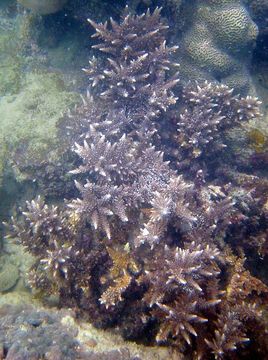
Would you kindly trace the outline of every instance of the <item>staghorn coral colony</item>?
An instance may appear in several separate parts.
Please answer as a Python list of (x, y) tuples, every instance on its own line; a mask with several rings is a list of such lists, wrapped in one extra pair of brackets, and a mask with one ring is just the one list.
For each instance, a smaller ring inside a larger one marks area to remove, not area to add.
[(178, 358), (201, 359), (219, 359), (264, 358), (268, 350), (267, 333), (267, 308), (268, 288), (260, 277), (256, 276), (251, 265), (254, 259), (267, 256), (267, 239), (268, 211), (267, 202), (268, 184), (266, 180), (249, 173), (243, 173), (230, 152), (227, 133), (260, 116), (260, 102), (254, 97), (237, 95), (226, 85), (206, 81), (181, 84), (177, 70), (178, 65), (171, 60), (178, 47), (166, 44), (167, 26), (160, 16), (160, 8), (138, 15), (129, 14), (127, 7), (120, 22), (111, 21), (98, 24), (90, 20), (94, 32), (96, 54), (84, 70), (89, 82), (88, 92), (82, 99), (82, 103), (65, 115), (58, 124), (58, 138), (62, 145), (63, 159), (70, 159), (73, 167), (69, 172), (73, 185), (73, 192), (68, 192), (68, 198), (56, 204), (47, 203), (41, 196), (27, 202), (25, 207), (9, 225), (9, 237), (16, 237), (36, 259), (29, 273), (29, 283), (43, 296), (58, 294), (60, 307), (73, 307), (79, 316), (83, 316), (98, 327), (115, 328), (126, 338), (144, 343), (171, 346)]

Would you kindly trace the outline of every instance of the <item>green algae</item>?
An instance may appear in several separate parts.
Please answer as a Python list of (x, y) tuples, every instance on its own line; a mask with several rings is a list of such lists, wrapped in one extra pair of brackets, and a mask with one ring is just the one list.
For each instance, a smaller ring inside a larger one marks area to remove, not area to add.
[(42, 159), (47, 152), (55, 147), (56, 143), (56, 124), (58, 120), (67, 109), (74, 106), (78, 99), (78, 94), (66, 90), (62, 77), (54, 73), (27, 73), (23, 81), (21, 90), (18, 94), (5, 96), (0, 101), (0, 126), (2, 130), (0, 140), (0, 172), (5, 167), (6, 159), (14, 156), (23, 148), (24, 154), (19, 154), (29, 161), (37, 161)]

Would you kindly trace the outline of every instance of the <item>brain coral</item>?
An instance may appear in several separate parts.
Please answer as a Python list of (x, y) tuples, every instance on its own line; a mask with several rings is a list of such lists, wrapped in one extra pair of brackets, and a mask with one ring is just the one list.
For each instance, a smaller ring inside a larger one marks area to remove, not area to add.
[(248, 49), (248, 45), (252, 43), (256, 39), (257, 31), (257, 27), (250, 18), (248, 13), (245, 8), (238, 4), (231, 4), (227, 5), (222, 5), (214, 10), (212, 6), (212, 12), (207, 10), (207, 14), (204, 17), (210, 31), (214, 30), (213, 35), (214, 40), (218, 45), (220, 47), (225, 49), (231, 53), (233, 53), (236, 51), (240, 52), (244, 48)]
[(215, 79), (235, 87), (236, 91), (242, 93), (248, 92), (250, 88), (250, 81), (247, 69), (251, 54), (258, 32), (257, 26), (252, 20), (245, 7), (237, 0), (203, 0), (192, 3), (193, 12), (189, 21), (190, 25), (186, 32), (182, 36), (182, 44), (180, 54), (181, 72), (185, 79), (195, 76), (197, 78)]

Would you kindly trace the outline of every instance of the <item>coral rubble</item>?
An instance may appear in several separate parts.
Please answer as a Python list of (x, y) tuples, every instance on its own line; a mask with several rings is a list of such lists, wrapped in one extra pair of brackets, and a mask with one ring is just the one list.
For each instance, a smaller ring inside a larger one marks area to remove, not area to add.
[[(58, 139), (67, 155), (71, 151), (73, 168), (68, 172), (73, 178), (76, 189), (67, 199), (56, 205), (50, 204), (40, 197), (26, 203), (26, 208), (8, 225), (10, 236), (19, 238), (24, 247), (37, 258), (29, 274), (29, 283), (45, 295), (58, 293), (60, 306), (71, 307), (99, 327), (116, 327), (127, 338), (150, 344), (155, 343), (173, 346), (178, 356), (202, 359), (222, 359), (234, 355), (240, 358), (245, 355), (262, 357), (267, 351), (265, 336), (267, 324), (262, 314), (267, 310), (268, 287), (247, 269), (242, 239), (254, 219), (257, 228), (250, 236), (255, 238), (251, 243), (256, 252), (265, 254), (264, 234), (267, 229), (267, 185), (263, 179), (236, 171), (230, 148), (225, 141), (226, 132), (260, 116), (260, 103), (256, 97), (234, 95), (232, 90), (225, 85), (208, 82), (181, 84), (171, 58), (177, 47), (167, 45), (165, 40), (167, 25), (161, 20), (159, 8), (140, 15), (131, 15), (126, 8), (120, 23), (113, 20), (99, 24), (89, 20), (96, 32), (93, 37), (99, 41), (94, 48), (104, 54), (89, 60), (89, 67), (84, 70), (89, 79), (89, 91), (82, 99), (82, 104), (65, 114), (58, 124)], [(252, 196), (256, 179), (265, 191), (256, 196)], [(243, 13), (246, 34), (250, 33), (248, 16)]]
[(75, 329), (68, 328), (61, 323), (64, 313), (41, 310), (41, 311), (29, 306), (18, 306), (5, 305), (0, 308), (1, 317), (0, 328), (0, 336), (1, 344), (0, 349), (1, 357), (7, 359), (37, 359), (41, 358), (48, 359), (79, 359), (78, 342), (75, 338)]

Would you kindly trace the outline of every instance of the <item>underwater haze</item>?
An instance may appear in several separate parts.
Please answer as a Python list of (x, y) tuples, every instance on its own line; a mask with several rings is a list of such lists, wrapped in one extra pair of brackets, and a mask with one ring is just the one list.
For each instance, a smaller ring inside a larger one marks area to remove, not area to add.
[(0, 6), (0, 211), (1, 225), (0, 250), (0, 359), (15, 360), (149, 360), (153, 359), (210, 360), (266, 360), (268, 351), (268, 44), (268, 0), (263, 0), (2, 0)]

